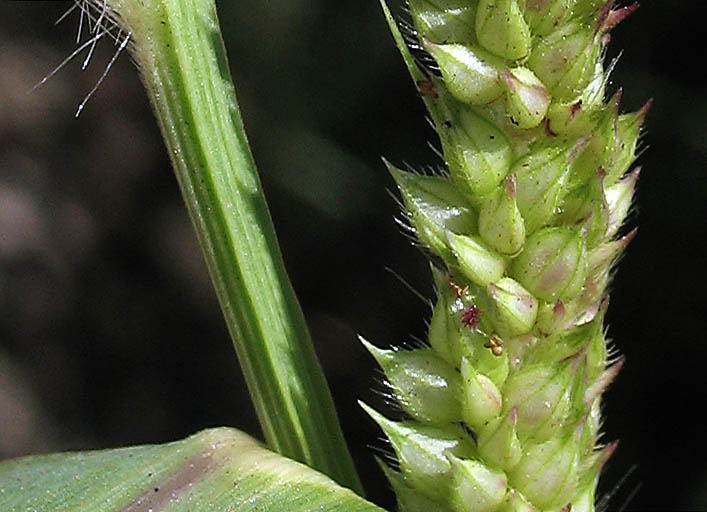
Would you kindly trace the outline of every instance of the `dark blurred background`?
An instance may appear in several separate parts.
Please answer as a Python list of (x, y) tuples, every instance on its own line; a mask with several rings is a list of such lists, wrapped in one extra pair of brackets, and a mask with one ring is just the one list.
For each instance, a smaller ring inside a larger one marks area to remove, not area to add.
[[(150, 108), (128, 55), (123, 55), (78, 119), (73, 118), (77, 106), (99, 78), (115, 47), (103, 40), (85, 73), (78, 57), (39, 90), (27, 91), (73, 51), (78, 15), (53, 26), (70, 2), (17, 1), (0, 3), (0, 458), (50, 451), (88, 449), (173, 440), (210, 426), (231, 425), (259, 436), (259, 428)], [(426, 142), (436, 142), (375, 0), (242, 0), (217, 2), (241, 107), (290, 275), (301, 300), (355, 457), (372, 501), (391, 508), (394, 500), (373, 460), (374, 447), (383, 447), (378, 430), (356, 405), (357, 398), (379, 405), (380, 373), (354, 337), (359, 332), (379, 346), (424, 337), (429, 308), (385, 269), (391, 268), (427, 297), (433, 295), (426, 259), (401, 236), (393, 218), (398, 209), (389, 192), (394, 187), (379, 158), (418, 166), (439, 163)], [(637, 207), (632, 222), (641, 226), (614, 282), (609, 318), (610, 333), (628, 363), (606, 398), (606, 439), (622, 441), (601, 485), (603, 492), (617, 491), (609, 507), (616, 510), (637, 490), (627, 510), (707, 509), (707, 442), (704, 437), (705, 365), (704, 316), (707, 140), (704, 120), (707, 110), (703, 72), (705, 5), (696, 1), (646, 1), (640, 10), (613, 34), (610, 57), (624, 49), (611, 87), (624, 86), (624, 110), (636, 109), (651, 96), (656, 100), (648, 118)]]

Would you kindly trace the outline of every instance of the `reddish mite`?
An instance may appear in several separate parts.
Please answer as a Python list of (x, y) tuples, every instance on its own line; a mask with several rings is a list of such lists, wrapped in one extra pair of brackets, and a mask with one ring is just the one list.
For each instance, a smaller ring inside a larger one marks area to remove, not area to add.
[(480, 310), (476, 305), (472, 305), (464, 311), (461, 318), (463, 325), (471, 329), (475, 329), (479, 322)]

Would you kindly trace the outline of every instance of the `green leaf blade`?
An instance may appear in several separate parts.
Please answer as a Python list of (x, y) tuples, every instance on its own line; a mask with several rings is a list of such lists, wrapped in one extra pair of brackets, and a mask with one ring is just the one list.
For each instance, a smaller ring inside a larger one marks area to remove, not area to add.
[(0, 463), (0, 509), (4, 512), (90, 512), (117, 512), (240, 511), (266, 510), (274, 512), (303, 511), (353, 511), (370, 512), (382, 510), (325, 476), (303, 465), (269, 451), (248, 435), (230, 428), (218, 428), (203, 431), (183, 440), (165, 444), (141, 446), (100, 451), (59, 454), (24, 458)]

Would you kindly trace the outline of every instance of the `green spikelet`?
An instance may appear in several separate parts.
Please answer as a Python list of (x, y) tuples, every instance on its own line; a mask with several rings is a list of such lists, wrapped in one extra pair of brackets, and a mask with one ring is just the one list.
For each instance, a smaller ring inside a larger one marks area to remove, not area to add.
[(448, 172), (443, 176), (426, 176), (403, 172), (386, 162), (402, 196), (408, 218), (420, 241), (433, 256), (437, 298), (429, 328), (429, 347), (408, 351), (383, 350), (363, 341), (382, 368), (395, 398), (410, 418), (398, 423), (364, 406), (389, 438), (399, 460), (399, 471), (384, 468), (403, 510), (442, 510), (462, 512), (593, 510), (599, 472), (616, 446), (599, 444), (600, 395), (616, 376), (624, 361), (611, 362), (603, 323), (611, 269), (635, 233), (618, 236), (632, 202), (639, 170), (630, 171), (647, 108), (626, 115), (619, 112), (620, 92), (605, 102), (604, 48), (610, 30), (636, 7), (614, 8), (611, 0), (409, 0), (409, 8), (419, 48), (435, 60), (437, 73), (418, 65), (385, 4), (383, 8), (394, 38), (437, 128)]

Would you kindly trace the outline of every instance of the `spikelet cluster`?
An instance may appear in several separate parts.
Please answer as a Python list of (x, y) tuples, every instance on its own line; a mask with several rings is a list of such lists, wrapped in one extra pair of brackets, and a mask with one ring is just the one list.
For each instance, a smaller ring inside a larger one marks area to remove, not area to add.
[(620, 113), (620, 91), (607, 100), (604, 58), (610, 30), (635, 9), (600, 0), (407, 0), (412, 25), (401, 31), (384, 4), (389, 26), (439, 135), (446, 167), (444, 175), (423, 175), (402, 171), (386, 163), (400, 191), (411, 229), (432, 257), (437, 296), (429, 326), (429, 346), (409, 351), (379, 349), (364, 341), (386, 375), (392, 394), (409, 419), (395, 422), (364, 405), (388, 437), (397, 458), (397, 468), (384, 467), (403, 511), (594, 511), (597, 479), (616, 444), (600, 444), (600, 395), (618, 373), (623, 360), (610, 358), (603, 321), (608, 302), (607, 287), (613, 266), (633, 235), (620, 232), (631, 205), (639, 170), (631, 170), (647, 106), (635, 113)]

